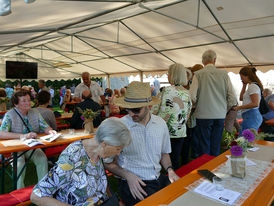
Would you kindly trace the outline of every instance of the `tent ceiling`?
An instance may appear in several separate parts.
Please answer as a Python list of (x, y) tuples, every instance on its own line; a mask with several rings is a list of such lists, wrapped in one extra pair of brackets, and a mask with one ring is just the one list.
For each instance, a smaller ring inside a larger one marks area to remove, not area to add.
[(216, 66), (237, 72), (239, 67), (248, 64), (258, 65), (263, 72), (274, 68), (274, 0), (181, 0), (123, 1), (118, 2), (105, 0), (97, 1), (72, 1), (38, 0), (31, 4), (25, 4), (23, 0), (12, 0), (12, 11), (10, 15), (0, 17), (0, 72), (0, 79), (5, 79), (5, 60), (37, 61), (39, 66), (39, 78), (48, 79), (65, 79), (77, 77), (84, 71), (89, 71), (93, 76), (116, 75), (127, 75), (132, 73), (157, 74), (167, 70), (168, 66), (174, 62), (179, 62), (188, 67), (201, 62), (201, 54), (208, 49), (213, 49), (218, 53)]

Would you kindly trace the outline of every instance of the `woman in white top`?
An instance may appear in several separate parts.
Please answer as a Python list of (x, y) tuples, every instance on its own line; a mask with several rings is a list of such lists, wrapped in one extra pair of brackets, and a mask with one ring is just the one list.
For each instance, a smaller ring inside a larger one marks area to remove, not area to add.
[(242, 131), (246, 129), (250, 129), (252, 128), (258, 130), (262, 122), (263, 121), (262, 116), (259, 110), (259, 106), (261, 98), (261, 92), (263, 89), (262, 83), (259, 79), (256, 74), (256, 68), (254, 67), (250, 67), (246, 66), (241, 69), (240, 72), (241, 79), (243, 83), (243, 86), (240, 95), (240, 101), (243, 101), (243, 105), (234, 107), (234, 110), (238, 111), (239, 110), (243, 111), (242, 112), (243, 123), (242, 121), (241, 129), (239, 135), (241, 136)]

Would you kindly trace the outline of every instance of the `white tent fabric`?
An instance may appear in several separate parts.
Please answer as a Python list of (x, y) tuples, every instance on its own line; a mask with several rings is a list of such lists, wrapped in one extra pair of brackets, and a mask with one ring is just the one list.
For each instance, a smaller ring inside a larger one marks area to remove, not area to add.
[(169, 65), (175, 62), (179, 62), (188, 67), (201, 62), (201, 54), (208, 49), (214, 49), (218, 55), (216, 65), (229, 71), (238, 72), (241, 66), (249, 64), (254, 65), (263, 72), (274, 69), (274, 0), (187, 0), (150, 0), (146, 1), (138, 0), (98, 0), (74, 1), (38, 0), (31, 4), (25, 4), (23, 0), (12, 0), (11, 5), (11, 14), (4, 16), (0, 16), (0, 79), (5, 80), (5, 60), (14, 60), (38, 62), (39, 68), (38, 78), (43, 79), (63, 79), (78, 78), (83, 71), (88, 71), (94, 76), (119, 76), (133, 74), (162, 74), (166, 72)]

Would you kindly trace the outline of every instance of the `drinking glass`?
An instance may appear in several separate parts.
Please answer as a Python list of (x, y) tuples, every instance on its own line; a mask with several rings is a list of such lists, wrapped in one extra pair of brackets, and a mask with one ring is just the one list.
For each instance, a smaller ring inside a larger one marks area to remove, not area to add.
[(213, 179), (213, 183), (215, 186), (216, 190), (220, 191), (224, 190), (224, 188), (221, 183), (222, 183), (222, 179), (216, 176), (214, 176)]

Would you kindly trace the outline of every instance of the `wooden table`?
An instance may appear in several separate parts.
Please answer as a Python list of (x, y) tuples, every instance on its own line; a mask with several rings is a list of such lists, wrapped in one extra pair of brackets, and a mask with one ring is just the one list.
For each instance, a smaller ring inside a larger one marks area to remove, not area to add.
[(69, 113), (65, 114), (62, 114), (61, 117), (56, 117), (56, 120), (60, 120), (64, 119), (68, 120), (66, 119), (71, 119), (73, 115), (73, 113)]
[[(189, 191), (185, 187), (191, 184), (197, 180), (202, 177), (198, 174), (197, 170), (202, 169), (207, 169), (212, 170), (218, 166), (226, 161), (227, 159), (224, 155), (230, 155), (230, 151), (226, 151), (226, 152), (217, 157), (193, 171), (179, 180), (168, 186), (135, 205), (138, 206), (156, 206), (164, 204), (169, 204), (180, 196)], [(243, 205), (248, 206), (254, 206), (271, 205), (274, 198), (274, 169), (269, 174), (258, 186), (244, 203)], [(274, 142), (260, 141), (256, 141), (257, 144), (274, 147)], [(273, 159), (272, 162), (273, 164)]]
[[(6, 147), (1, 144), (2, 139), (0, 142), (0, 154), (2, 155), (1, 168), (1, 191), (0, 193), (3, 194), (4, 190), (4, 183), (5, 165), (5, 160), (4, 155), (10, 154), (13, 156), (13, 160), (12, 165), (13, 165), (12, 169), (13, 185), (13, 189), (16, 190), (17, 188), (17, 178), (18, 180), (17, 173), (17, 158), (18, 152), (33, 150), (39, 148), (45, 148), (62, 145), (69, 144), (80, 139), (94, 138), (92, 137), (95, 135), (86, 135), (88, 136), (74, 137), (76, 138), (65, 139), (59, 138), (52, 142), (42, 142), (46, 144), (44, 145), (38, 145), (33, 147), (29, 147), (26, 145), (21, 145)], [(84, 130), (80, 130), (78, 131), (82, 131)]]
[(72, 105), (73, 107), (73, 112), (74, 112), (76, 108), (75, 108), (77, 103), (80, 103), (78, 102), (77, 102), (73, 100), (74, 101), (67, 102), (63, 102), (67, 105)]

